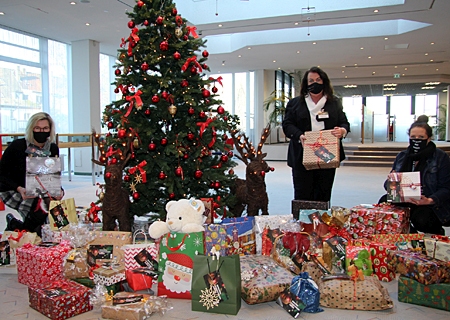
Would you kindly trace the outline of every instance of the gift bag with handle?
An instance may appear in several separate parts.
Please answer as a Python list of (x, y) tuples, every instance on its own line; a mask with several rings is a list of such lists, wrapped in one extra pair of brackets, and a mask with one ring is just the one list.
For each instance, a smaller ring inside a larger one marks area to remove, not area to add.
[(214, 255), (210, 256), (198, 255), (193, 258), (194, 264), (192, 284), (192, 310), (197, 311), (224, 314), (236, 315), (240, 309), (241, 305), (241, 280), (240, 259), (238, 255), (226, 256)]
[(49, 207), (49, 222), (51, 230), (59, 230), (66, 227), (70, 223), (78, 223), (78, 218), (74, 198), (67, 198), (69, 199), (57, 200), (51, 200)]
[(256, 254), (256, 245), (255, 222), (255, 217), (235, 217), (233, 218), (226, 218), (222, 220), (222, 224), (226, 229), (227, 234), (228, 238), (228, 248), (227, 255), (239, 254), (240, 255), (247, 255)]
[(158, 280), (158, 296), (166, 295), (171, 298), (187, 299), (191, 299), (191, 292), (193, 265), (193, 259), (196, 255), (204, 253), (204, 232), (182, 233), (170, 232), (163, 236), (160, 242), (158, 268), (159, 273)]
[[(124, 253), (124, 258), (125, 268), (128, 270), (133, 270), (142, 267), (146, 267), (144, 259), (148, 258), (143, 250), (149, 253), (152, 259), (157, 260), (158, 254), (158, 246), (155, 242), (149, 241), (146, 234), (144, 230), (140, 229), (133, 232), (133, 244), (128, 244), (123, 246), (122, 249)], [(136, 238), (143, 236), (145, 243), (136, 243)]]
[(16, 265), (16, 249), (25, 245), (26, 244), (36, 244), (42, 241), (41, 239), (36, 233), (28, 232), (24, 230), (20, 231), (18, 230), (16, 231), (6, 231), (2, 234), (1, 241), (8, 241), (9, 243), (10, 254), (9, 263), (11, 265)]

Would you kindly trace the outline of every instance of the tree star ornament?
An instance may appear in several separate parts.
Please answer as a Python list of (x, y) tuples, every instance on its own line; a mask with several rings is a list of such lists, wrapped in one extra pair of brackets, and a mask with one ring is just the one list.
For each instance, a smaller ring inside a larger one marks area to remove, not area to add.
[(134, 182), (137, 184), (142, 183), (142, 178), (141, 174), (137, 174), (134, 179)]
[(199, 303), (200, 301), (203, 305), (203, 306), (207, 308), (207, 310), (212, 309), (215, 307), (217, 307), (220, 301), (218, 295), (214, 292), (213, 288), (206, 289), (201, 291)]
[(132, 192), (134, 192), (132, 193), (136, 192), (136, 184), (133, 180), (132, 184), (131, 182), (129, 187), (131, 191)]

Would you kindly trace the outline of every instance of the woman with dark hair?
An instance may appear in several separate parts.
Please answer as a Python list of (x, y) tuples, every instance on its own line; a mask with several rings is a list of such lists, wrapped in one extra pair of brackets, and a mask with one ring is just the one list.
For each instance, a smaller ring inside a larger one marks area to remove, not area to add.
[(312, 67), (305, 73), (301, 83), (300, 96), (294, 98), (289, 101), (286, 107), (285, 117), (282, 124), (284, 133), (290, 140), (288, 155), (288, 164), (292, 169), (295, 200), (329, 201), (331, 197), (331, 193), (335, 175), (335, 169), (327, 169), (307, 170), (303, 165), (303, 146), (306, 140), (304, 133), (309, 131), (332, 130), (332, 134), (340, 140), (340, 161), (344, 160), (345, 156), (341, 140), (350, 130), (350, 126), (340, 101), (334, 94), (328, 75), (318, 67)]
[(432, 129), (427, 123), (415, 121), (411, 126), (409, 130), (409, 147), (397, 155), (391, 173), (398, 172), (410, 172), (419, 171), (421, 180), (422, 194), (420, 200), (410, 199), (406, 199), (408, 203), (402, 204), (411, 208), (411, 233), (420, 232), (444, 235), (445, 233), (443, 226), (450, 226), (450, 159), (448, 155), (440, 149), (431, 141), (432, 135)]
[(3, 155), (0, 164), (0, 196), (5, 204), (13, 209), (17, 210), (23, 219), (23, 222), (17, 219), (11, 214), (7, 214), (7, 229), (12, 231), (16, 229), (36, 232), (40, 235), (40, 226), (45, 223), (48, 215), (40, 206), (41, 200), (39, 197), (33, 198), (26, 195), (25, 183), (26, 177), (26, 158), (29, 156), (59, 156), (59, 149), (55, 142), (55, 125), (50, 115), (44, 112), (38, 112), (30, 117), (26, 127), (25, 138), (17, 139), (10, 143)]

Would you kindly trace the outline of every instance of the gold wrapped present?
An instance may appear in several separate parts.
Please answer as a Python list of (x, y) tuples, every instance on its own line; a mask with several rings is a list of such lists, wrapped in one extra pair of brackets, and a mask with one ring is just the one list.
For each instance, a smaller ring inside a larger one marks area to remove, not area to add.
[(307, 170), (337, 168), (340, 166), (340, 146), (338, 138), (331, 134), (331, 130), (324, 130), (320, 131), (311, 131), (305, 132), (306, 141), (304, 143), (303, 160), (303, 164)]

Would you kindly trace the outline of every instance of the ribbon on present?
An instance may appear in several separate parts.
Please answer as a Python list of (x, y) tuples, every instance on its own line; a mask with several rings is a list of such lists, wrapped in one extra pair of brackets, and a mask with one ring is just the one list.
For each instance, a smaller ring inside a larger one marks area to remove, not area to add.
[(189, 34), (193, 34), (192, 35), (196, 40), (198, 37), (198, 36), (196, 32), (196, 29), (198, 29), (194, 26), (188, 26), (186, 27), (187, 31), (187, 35), (189, 36)]
[[(213, 118), (209, 118), (204, 122), (197, 122), (197, 126), (201, 127), (200, 128), (200, 137), (201, 139), (205, 130), (215, 119)], [(211, 141), (208, 143), (208, 147), (211, 148), (214, 146), (216, 139), (216, 134), (215, 127), (211, 127), (213, 132)]]
[[(328, 139), (324, 138), (322, 135), (322, 131), (320, 131), (320, 135), (316, 142), (312, 143), (313, 144), (306, 143), (303, 145), (310, 147), (314, 152), (320, 148), (322, 147), (326, 149), (324, 146), (324, 145), (337, 144), (337, 142), (331, 143), (329, 143)], [(323, 161), (318, 155), (317, 158), (317, 165), (320, 170), (321, 166), (320, 168), (320, 163), (321, 159)]]
[(330, 237), (338, 236), (343, 238), (349, 241), (351, 240), (351, 236), (348, 231), (347, 229), (337, 227), (333, 225), (329, 225), (328, 229), (329, 233), (327, 234), (325, 239), (332, 238)]
[(139, 89), (135, 94), (131, 96), (127, 96), (126, 99), (129, 103), (129, 107), (125, 115), (123, 116), (127, 117), (131, 112), (134, 105), (134, 100), (136, 103), (137, 109), (139, 110), (142, 108), (143, 104), (142, 100), (140, 96), (142, 93), (141, 89), (140, 91)]
[(450, 243), (450, 238), (448, 236), (436, 235), (432, 235), (431, 238), (436, 239), (436, 240), (448, 243)]
[(130, 174), (135, 174), (138, 169), (140, 173), (141, 174), (143, 183), (145, 183), (147, 182), (146, 175), (146, 171), (142, 168), (147, 164), (146, 160), (143, 160), (143, 161), (134, 167), (130, 168), (129, 171)]
[(192, 56), (192, 57), (187, 59), (183, 66), (182, 65), (181, 69), (183, 72), (187, 70), (187, 69), (191, 63), (194, 63), (194, 65), (198, 70), (198, 72), (202, 72), (203, 69), (202, 68), (200, 64), (197, 60), (197, 56)]
[(13, 231), (17, 233), (17, 237), (15, 237), (11, 234), (8, 238), (8, 240), (12, 240), (17, 242), (21, 241), (20, 240), (23, 236), (23, 235), (27, 233), (27, 231), (25, 230), (21, 230), (15, 229), (17, 230)]

